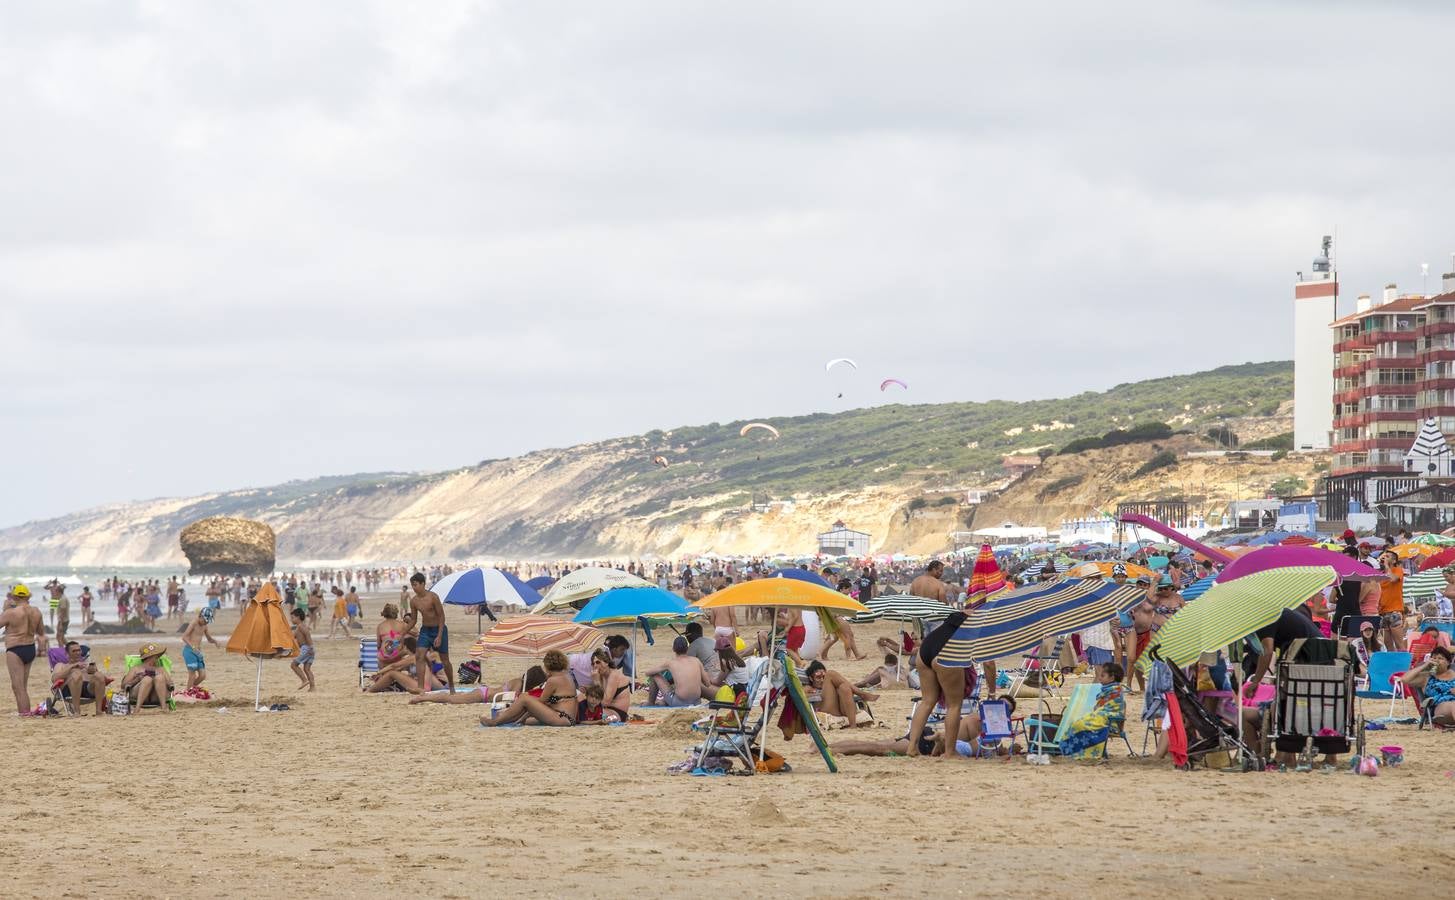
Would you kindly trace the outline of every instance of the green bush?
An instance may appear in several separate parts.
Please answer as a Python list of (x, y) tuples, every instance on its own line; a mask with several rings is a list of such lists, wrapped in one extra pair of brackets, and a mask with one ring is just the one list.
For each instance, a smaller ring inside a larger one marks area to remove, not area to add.
[(1084, 474), (1073, 474), (1058, 479), (1043, 487), (1037, 494), (1037, 499), (1043, 501), (1081, 483), (1086, 479)]
[(1275, 481), (1268, 490), (1275, 496), (1282, 497), (1305, 494), (1308, 487), (1304, 480), (1293, 476), (1289, 476)]
[(927, 499), (923, 497), (916, 497), (909, 502), (908, 507), (909, 511), (915, 511), (927, 507), (929, 504)]
[(1177, 456), (1171, 451), (1164, 451), (1155, 455), (1134, 472), (1134, 477), (1140, 477), (1163, 468), (1177, 466)]
[(1294, 437), (1292, 432), (1288, 432), (1244, 444), (1242, 449), (1253, 450), (1283, 450), (1292, 451), (1294, 444)]

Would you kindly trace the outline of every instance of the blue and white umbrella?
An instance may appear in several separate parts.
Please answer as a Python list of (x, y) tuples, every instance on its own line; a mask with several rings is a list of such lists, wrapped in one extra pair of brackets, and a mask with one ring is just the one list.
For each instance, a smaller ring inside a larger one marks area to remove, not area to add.
[(493, 568), (481, 568), (477, 567), (448, 575), (433, 586), (432, 590), (446, 604), (478, 607), (480, 612), (496, 620), (489, 606), (516, 608), (521, 607), (527, 608), (541, 601), (539, 594), (513, 574)]
[(1216, 582), (1216, 573), (1196, 580), (1184, 586), (1179, 592), (1184, 599), (1190, 601), (1200, 598)]
[(780, 578), (786, 578), (808, 582), (831, 590), (835, 587), (822, 577), (808, 570), (797, 568), (784, 568), (776, 571), (771, 577)]

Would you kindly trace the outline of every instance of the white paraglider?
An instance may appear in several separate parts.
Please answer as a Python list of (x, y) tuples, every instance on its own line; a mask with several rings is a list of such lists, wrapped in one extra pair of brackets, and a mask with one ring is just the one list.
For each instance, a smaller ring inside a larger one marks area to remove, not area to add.
[(751, 430), (756, 429), (763, 429), (770, 433), (773, 439), (777, 439), (780, 435), (778, 430), (772, 426), (765, 423), (755, 422), (743, 426), (740, 430), (740, 437), (746, 437)]
[(857, 370), (857, 365), (854, 360), (847, 358), (836, 358), (827, 362), (825, 366), (826, 372), (832, 371), (834, 366), (840, 364), (847, 364), (848, 366)]

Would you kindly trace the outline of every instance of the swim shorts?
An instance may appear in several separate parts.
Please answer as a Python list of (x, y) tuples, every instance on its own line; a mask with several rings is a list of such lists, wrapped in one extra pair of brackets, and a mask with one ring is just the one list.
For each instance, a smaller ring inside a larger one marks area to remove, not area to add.
[(357, 605), (349, 604), (346, 610), (347, 616), (351, 618), (359, 616), (359, 609)]
[(202, 654), (195, 650), (189, 645), (184, 644), (182, 650), (183, 660), (188, 671), (197, 671), (206, 669), (204, 658)]
[(426, 650), (433, 649), (443, 655), (448, 654), (448, 635), (447, 626), (442, 625), (438, 626), (424, 626), (419, 629), (417, 646)]
[(1381, 626), (1387, 628), (1392, 628), (1404, 624), (1404, 616), (1402, 612), (1390, 612), (1381, 614)]
[(314, 647), (311, 645), (300, 645), (300, 651), (296, 661), (298, 665), (305, 665), (313, 663), (316, 659)]

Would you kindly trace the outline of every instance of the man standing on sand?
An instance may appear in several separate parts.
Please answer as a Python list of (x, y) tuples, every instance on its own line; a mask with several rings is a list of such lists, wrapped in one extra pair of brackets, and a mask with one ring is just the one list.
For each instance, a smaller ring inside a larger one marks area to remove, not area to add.
[(941, 578), (944, 570), (943, 562), (933, 559), (927, 566), (925, 572), (914, 579), (909, 588), (909, 594), (943, 603), (948, 603), (948, 587)]
[(413, 629), (416, 621), (420, 622), (416, 648), (416, 670), (420, 675), (420, 685), (428, 685), (427, 675), (431, 670), (427, 654), (429, 650), (434, 650), (440, 658), (450, 693), (455, 693), (455, 671), (448, 654), (448, 632), (445, 624), (443, 605), (438, 596), (426, 587), (426, 576), (422, 573), (417, 572), (410, 577), (410, 585), (413, 590), (410, 609), (404, 620), (403, 629), (406, 634)]
[(25, 584), (17, 584), (7, 593), (4, 608), (0, 615), (0, 626), (5, 630), (5, 662), (18, 712), (22, 716), (29, 716), (32, 709), (28, 692), (28, 680), (30, 669), (38, 651), (46, 651), (42, 612), (30, 605), (30, 590)]

